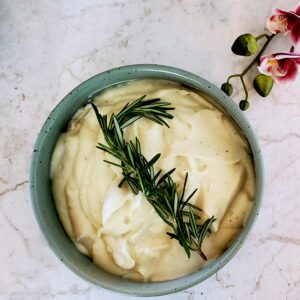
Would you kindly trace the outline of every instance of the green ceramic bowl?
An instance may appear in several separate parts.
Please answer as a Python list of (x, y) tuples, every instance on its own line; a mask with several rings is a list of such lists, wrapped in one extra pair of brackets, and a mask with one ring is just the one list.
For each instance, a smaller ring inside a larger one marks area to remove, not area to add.
[[(30, 186), (32, 205), (36, 219), (49, 245), (56, 255), (66, 266), (83, 279), (99, 287), (119, 293), (140, 296), (157, 296), (177, 292), (195, 285), (203, 281), (221, 269), (237, 252), (245, 240), (257, 216), (262, 199), (263, 183), (263, 165), (261, 152), (254, 133), (248, 121), (235, 103), (217, 87), (200, 77), (182, 70), (170, 67), (158, 65), (133, 65), (110, 70), (95, 76), (84, 82), (68, 94), (53, 110), (44, 124), (38, 136), (32, 157), (30, 176)], [(64, 129), (77, 110), (87, 103), (87, 99), (102, 90), (113, 85), (139, 79), (164, 79), (174, 81), (194, 88), (209, 96), (212, 100), (220, 105), (233, 117), (244, 133), (252, 149), (256, 175), (256, 189), (254, 205), (246, 225), (235, 240), (224, 254), (201, 270), (185, 277), (169, 281), (154, 283), (145, 283), (130, 281), (108, 273), (95, 266), (90, 259), (78, 251), (66, 234), (56, 212), (51, 190), (51, 183), (49, 175), (51, 155), (59, 135)]]

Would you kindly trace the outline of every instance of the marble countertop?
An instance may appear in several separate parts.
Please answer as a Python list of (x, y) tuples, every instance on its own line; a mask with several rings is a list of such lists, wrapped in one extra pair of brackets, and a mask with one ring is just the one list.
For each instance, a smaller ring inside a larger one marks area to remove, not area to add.
[[(0, 2), (0, 88), (1, 92), (0, 131), (0, 299), (125, 299), (129, 297), (113, 294), (89, 285), (69, 271), (54, 255), (48, 247), (34, 219), (29, 197), (28, 175), (31, 152), (39, 130), (50, 111), (74, 87), (91, 76), (110, 68), (128, 64), (143, 63), (164, 64), (188, 70), (220, 85), (230, 73), (240, 71), (249, 60), (245, 58), (238, 58), (231, 54), (230, 47), (235, 37), (246, 32), (261, 33), (266, 18), (274, 7), (291, 8), (296, 6), (297, 0), (276, 1), (214, 0), (157, 0), (141, 1), (137, 0), (39, 1), (5, 0)], [(275, 86), (270, 96), (264, 100), (251, 91), (251, 109), (246, 113), (257, 134), (264, 155), (266, 176), (265, 194), (260, 216), (245, 244), (232, 261), (216, 274), (201, 284), (180, 293), (159, 298), (163, 300), (222, 299), (299, 299), (300, 294), (300, 106), (300, 76), (297, 82), (282, 86)], [(288, 42), (283, 38), (282, 50), (288, 49)], [(239, 100), (242, 95), (240, 89), (234, 98)], [(275, 48), (280, 46), (275, 42)]]

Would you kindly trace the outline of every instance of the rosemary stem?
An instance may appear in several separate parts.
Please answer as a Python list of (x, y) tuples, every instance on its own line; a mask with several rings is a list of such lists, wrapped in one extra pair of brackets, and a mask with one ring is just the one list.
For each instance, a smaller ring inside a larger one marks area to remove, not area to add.
[(184, 249), (189, 258), (192, 251), (198, 251), (199, 255), (205, 260), (207, 259), (201, 248), (202, 243), (205, 237), (210, 231), (209, 226), (216, 220), (213, 216), (209, 218), (202, 224), (197, 224), (199, 208), (189, 202), (196, 190), (184, 199), (186, 183), (189, 174), (186, 174), (184, 187), (180, 196), (177, 190), (177, 186), (170, 175), (174, 172), (175, 168), (162, 175), (161, 171), (155, 172), (154, 165), (159, 158), (160, 154), (155, 155), (149, 162), (142, 153), (140, 142), (137, 137), (135, 144), (131, 141), (127, 142), (124, 138), (123, 133), (123, 128), (143, 117), (146, 117), (155, 122), (161, 125), (168, 125), (162, 118), (171, 119), (174, 117), (167, 111), (173, 110), (169, 102), (160, 102), (160, 98), (142, 101), (146, 97), (144, 96), (127, 105), (117, 114), (112, 116), (110, 120), (107, 120), (107, 115), (100, 114), (96, 106), (92, 103), (91, 104), (108, 145), (99, 144), (98, 148), (108, 153), (121, 161), (117, 164), (112, 161), (104, 161), (120, 168), (124, 177), (118, 185), (120, 188), (126, 181), (134, 193), (142, 192), (164, 222), (173, 228), (173, 232), (166, 232), (171, 238), (175, 238)]

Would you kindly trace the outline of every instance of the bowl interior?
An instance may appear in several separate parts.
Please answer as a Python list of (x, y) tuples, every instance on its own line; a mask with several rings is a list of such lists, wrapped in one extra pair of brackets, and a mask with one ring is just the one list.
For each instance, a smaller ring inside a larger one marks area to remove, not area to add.
[[(115, 292), (140, 296), (157, 296), (176, 292), (192, 286), (204, 280), (222, 268), (236, 253), (244, 241), (258, 213), (262, 195), (263, 181), (263, 168), (261, 152), (253, 131), (247, 120), (236, 104), (218, 88), (209, 82), (191, 73), (170, 67), (155, 65), (133, 65), (107, 71), (93, 77), (80, 85), (68, 94), (54, 109), (42, 127), (36, 142), (32, 158), (30, 174), (30, 185), (32, 204), (36, 219), (49, 245), (62, 262), (82, 278), (96, 285)], [(56, 212), (52, 196), (50, 176), (50, 165), (51, 155), (59, 135), (66, 127), (70, 120), (77, 110), (87, 103), (88, 99), (100, 91), (113, 85), (139, 79), (164, 79), (178, 82), (199, 90), (225, 109), (235, 120), (242, 130), (248, 140), (253, 154), (256, 176), (256, 191), (253, 208), (250, 214), (246, 225), (237, 238), (223, 255), (196, 273), (174, 280), (155, 283), (145, 283), (130, 281), (108, 273), (93, 264), (89, 258), (79, 252), (66, 234)]]

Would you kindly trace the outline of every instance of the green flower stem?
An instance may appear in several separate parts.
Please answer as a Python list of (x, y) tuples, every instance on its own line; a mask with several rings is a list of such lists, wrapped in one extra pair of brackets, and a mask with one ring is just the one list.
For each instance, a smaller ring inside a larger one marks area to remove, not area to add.
[(256, 40), (257, 41), (263, 38), (267, 38), (267, 40), (270, 36), (267, 34), (261, 34), (263, 35), (259, 35), (259, 36), (255, 38)]
[(227, 80), (227, 82), (228, 84), (230, 80), (235, 77), (239, 77), (242, 83), (245, 93), (245, 99), (243, 100), (247, 100), (248, 98), (248, 91), (243, 78), (253, 66), (257, 63), (259, 63), (260, 58), (268, 46), (271, 41), (275, 36), (276, 34), (269, 35), (265, 34), (262, 34), (256, 38), (257, 40), (262, 38), (265, 37), (268, 39), (260, 51), (253, 60), (245, 69), (242, 73), (234, 74), (229, 76)]
[(245, 97), (244, 100), (247, 101), (248, 99), (248, 91), (244, 81), (243, 76), (240, 77), (245, 93)]
[(241, 74), (234, 74), (230, 76), (229, 76), (227, 80), (227, 83), (229, 83), (230, 79), (236, 77), (241, 77)]

